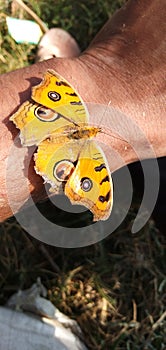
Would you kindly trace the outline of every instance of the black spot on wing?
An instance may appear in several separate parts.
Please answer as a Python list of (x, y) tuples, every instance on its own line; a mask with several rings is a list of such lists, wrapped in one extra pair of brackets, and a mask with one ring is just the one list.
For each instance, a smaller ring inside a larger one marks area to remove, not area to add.
[(93, 158), (95, 160), (103, 159), (103, 158), (100, 152), (96, 152), (98, 153), (94, 153)]
[(64, 94), (72, 96), (76, 96), (78, 95), (74, 92), (75, 93), (69, 93), (67, 92)]
[(63, 85), (64, 86), (70, 87), (71, 86), (67, 83), (63, 81), (56, 81), (56, 85), (59, 86)]
[(70, 104), (73, 105), (82, 105), (82, 102), (80, 101), (76, 102), (78, 101), (71, 101)]
[(110, 198), (110, 191), (107, 191), (109, 192), (105, 195), (107, 196), (99, 196), (98, 200), (103, 203), (106, 202), (108, 202)]
[(99, 160), (102, 159), (102, 158), (101, 154), (99, 157), (95, 157), (93, 156), (94, 161), (95, 160)]
[(80, 113), (84, 113), (85, 111), (83, 108), (82, 109), (78, 109), (74, 111), (77, 113), (79, 112)]
[(109, 176), (107, 175), (101, 180), (100, 185), (101, 185), (105, 182), (109, 182), (110, 180), (109, 181)]
[(103, 163), (99, 166), (97, 166), (94, 168), (96, 172), (103, 171), (101, 170), (106, 169), (106, 167), (104, 163)]

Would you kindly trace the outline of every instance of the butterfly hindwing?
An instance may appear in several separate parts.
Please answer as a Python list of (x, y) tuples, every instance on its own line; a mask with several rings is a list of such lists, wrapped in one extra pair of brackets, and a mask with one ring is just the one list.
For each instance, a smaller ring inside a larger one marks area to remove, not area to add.
[(35, 168), (36, 172), (44, 178), (45, 182), (48, 182), (51, 186), (51, 192), (60, 193), (62, 192), (62, 187), (64, 187), (64, 182), (74, 169), (75, 167), (74, 165), (78, 158), (79, 153), (84, 144), (84, 140), (80, 140), (77, 142), (69, 141), (68, 137), (62, 135), (52, 139), (49, 138), (40, 143), (38, 147), (37, 152), (35, 155)]
[(66, 126), (66, 120), (60, 115), (56, 112), (44, 106), (38, 104), (33, 101), (25, 101), (19, 109), (10, 119), (15, 123), (16, 127), (20, 129), (20, 137), (22, 145), (25, 146), (38, 145), (41, 141), (50, 136), (52, 132), (56, 132), (60, 128)]

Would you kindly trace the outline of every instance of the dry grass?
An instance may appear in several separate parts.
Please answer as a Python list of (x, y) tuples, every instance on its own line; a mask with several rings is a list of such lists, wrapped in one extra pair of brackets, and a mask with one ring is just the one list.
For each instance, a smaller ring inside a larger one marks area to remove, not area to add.
[(1, 271), (0, 276), (1, 293), (0, 298), (1, 305), (5, 302), (11, 294), (20, 288), (27, 288), (40, 276), (42, 281), (48, 289), (48, 297), (60, 310), (78, 321), (85, 336), (85, 341), (89, 349), (164, 349), (164, 292), (166, 281), (164, 274), (165, 269), (164, 244), (163, 236), (155, 228), (151, 220), (145, 230), (134, 238), (126, 228), (126, 223), (122, 225), (120, 229), (102, 242), (90, 247), (75, 249), (64, 249), (47, 246), (35, 240), (25, 233), (12, 218), (1, 225), (0, 260)]
[[(84, 340), (89, 349), (102, 350), (124, 349), (131, 350), (164, 350), (166, 342), (164, 330), (166, 276), (165, 272), (164, 237), (155, 227), (151, 219), (138, 236), (132, 236), (129, 229), (131, 219), (136, 215), (134, 204), (128, 216), (119, 229), (102, 242), (89, 247), (76, 249), (65, 249), (48, 246), (32, 238), (17, 224), (16, 220), (12, 218), (0, 225), (0, 304), (4, 304), (10, 295), (20, 288), (29, 288), (35, 282), (37, 277), (41, 277), (42, 283), (48, 288), (48, 297), (60, 310), (78, 321), (84, 334)], [(49, 27), (57, 25), (69, 30), (79, 42), (82, 48), (86, 46), (96, 32), (102, 26), (110, 12), (115, 10), (120, 1), (111, 1), (111, 7), (109, 1), (89, 1), (74, 2), (61, 0), (57, 1), (49, 0), (46, 8), (45, 1), (32, 1), (25, 1), (45, 22), (49, 23)], [(5, 14), (11, 14), (11, 2), (5, 1), (1, 7), (0, 21), (1, 33), (0, 39), (1, 49), (0, 53), (1, 73), (29, 64), (33, 61), (35, 54), (35, 47), (27, 45), (17, 45), (8, 34), (5, 22)], [(22, 11), (16, 8), (17, 14), (21, 17)], [(51, 11), (54, 3), (55, 12)]]

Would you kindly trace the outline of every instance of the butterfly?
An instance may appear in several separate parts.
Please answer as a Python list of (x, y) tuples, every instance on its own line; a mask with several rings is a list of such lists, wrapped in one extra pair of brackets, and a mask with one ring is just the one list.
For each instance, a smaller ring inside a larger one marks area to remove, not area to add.
[(93, 214), (93, 221), (104, 220), (108, 219), (111, 213), (113, 202), (113, 183), (108, 163), (102, 150), (95, 140), (97, 133), (101, 132), (101, 128), (89, 125), (89, 117), (87, 109), (80, 96), (68, 82), (53, 70), (47, 70), (41, 83), (32, 88), (31, 100), (23, 103), (17, 111), (10, 118), (20, 131), (20, 138), (23, 146), (37, 145), (38, 149), (34, 156), (36, 173), (42, 176), (45, 182), (50, 184), (50, 191), (56, 194), (64, 193), (69, 199), (72, 204), (81, 204), (88, 208)]

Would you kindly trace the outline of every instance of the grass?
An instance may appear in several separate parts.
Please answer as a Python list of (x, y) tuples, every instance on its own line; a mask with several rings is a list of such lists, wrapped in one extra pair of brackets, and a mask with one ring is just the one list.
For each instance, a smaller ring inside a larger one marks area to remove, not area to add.
[[(29, 0), (24, 2), (39, 16), (41, 20), (45, 22), (48, 28), (59, 27), (69, 31), (78, 42), (82, 50), (86, 48), (94, 36), (106, 21), (116, 8), (120, 7), (124, 0), (112, 0), (111, 2), (108, 0), (90, 0), (92, 1), (85, 0), (80, 2), (69, 0), (51, 0), (47, 1), (47, 7), (45, 0)], [(35, 45), (18, 44), (10, 37), (8, 33), (5, 19), (7, 14), (19, 18), (31, 19), (28, 14), (15, 4), (13, 5), (14, 1), (8, 1), (2, 0), (2, 6), (0, 3), (0, 73), (2, 73), (31, 64), (35, 60), (36, 49)]]
[(83, 331), (88, 349), (150, 349), (159, 350), (164, 349), (164, 321), (157, 323), (164, 312), (164, 292), (166, 281), (164, 274), (164, 242), (163, 235), (158, 232), (151, 220), (144, 231), (140, 232), (138, 236), (132, 237), (130, 231), (126, 229), (126, 222), (121, 226), (119, 230), (100, 243), (89, 247), (77, 249), (66, 249), (50, 247), (28, 236), (13, 218), (1, 225), (0, 246), (0, 264), (1, 268), (0, 281), (1, 290), (0, 297), (0, 303), (4, 304), (8, 297), (19, 288), (28, 288), (40, 276), (42, 281), (48, 290), (48, 297), (61, 311), (77, 320)]
[[(130, 232), (130, 223), (136, 215), (137, 205), (134, 201), (127, 217), (118, 230), (100, 243), (85, 248), (73, 249), (64, 249), (49, 246), (38, 241), (31, 237), (20, 227), (15, 218), (11, 218), (0, 225), (0, 304), (4, 305), (10, 295), (19, 289), (29, 288), (36, 280), (39, 275), (43, 284), (47, 287), (49, 299), (64, 313), (77, 320), (82, 329), (85, 343), (89, 349), (96, 350), (141, 350), (164, 350), (166, 341), (164, 330), (164, 309), (166, 284), (165, 267), (164, 237), (157, 229), (151, 219), (138, 235), (133, 236)], [(112, 12), (123, 2), (121, 1), (94, 0), (77, 2), (61, 0), (50, 0), (46, 2), (41, 0), (37, 1), (25, 1), (49, 27), (59, 26), (69, 31), (78, 41), (82, 49), (85, 48)], [(18, 8), (11, 7), (11, 1), (3, 1), (1, 6), (0, 21), (0, 41), (1, 45), (0, 58), (1, 73), (33, 63), (36, 50), (35, 45), (19, 45), (9, 36), (5, 22), (5, 15), (17, 14), (18, 17), (28, 18), (27, 14)]]

